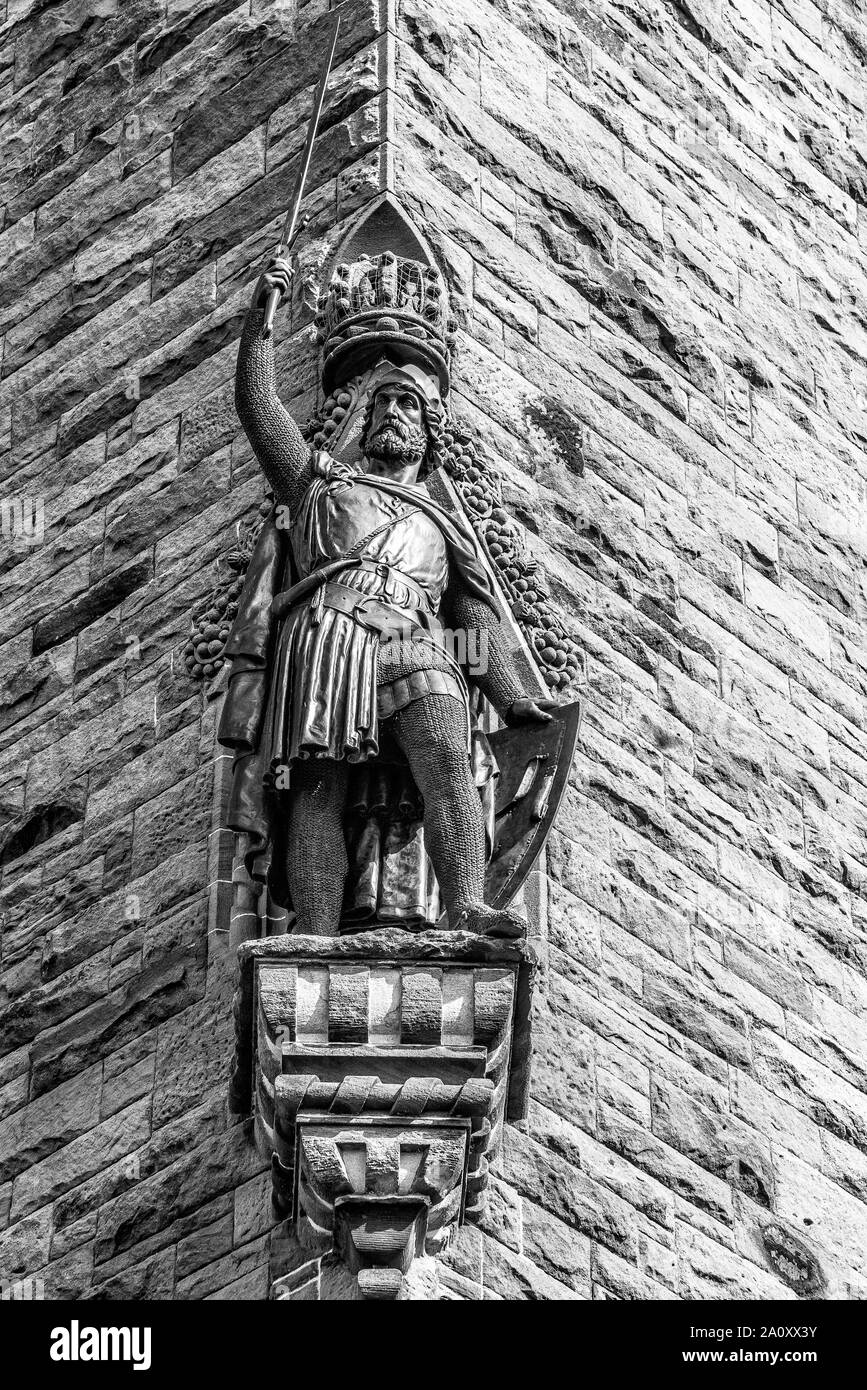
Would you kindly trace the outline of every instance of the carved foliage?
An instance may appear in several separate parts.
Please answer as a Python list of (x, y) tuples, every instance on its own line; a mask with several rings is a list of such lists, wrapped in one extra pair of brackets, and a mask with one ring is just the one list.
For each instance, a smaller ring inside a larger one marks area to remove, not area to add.
[(266, 497), (259, 506), (256, 516), (239, 523), (237, 541), (221, 562), (218, 580), (210, 596), (191, 616), (191, 633), (183, 649), (183, 657), (187, 671), (192, 678), (209, 680), (218, 674), (224, 664), (223, 652), (236, 614), (247, 568), (264, 521), (271, 509), (272, 503), (270, 497)]

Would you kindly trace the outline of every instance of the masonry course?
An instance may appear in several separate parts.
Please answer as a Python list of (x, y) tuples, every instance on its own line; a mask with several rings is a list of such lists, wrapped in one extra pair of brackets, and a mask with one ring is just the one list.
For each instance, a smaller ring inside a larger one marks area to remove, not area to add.
[[(558, 619), (580, 643), (586, 716), (568, 793), (548, 850), (546, 958), (536, 1003), (534, 1077), (529, 1120), (509, 1130), (483, 1225), (465, 1229), (419, 1286), (429, 1298), (482, 1300), (864, 1298), (867, 1225), (867, 429), (867, 24), (853, 0), (559, 0), (348, 0), (310, 181), (298, 287), (275, 329), (281, 395), (303, 424), (315, 406), (314, 279), (341, 230), (384, 189), (393, 189), (440, 256), (460, 323), (452, 411), (501, 469), (504, 499), (545, 575)], [(188, 677), (181, 650), (263, 488), (233, 408), (234, 356), (253, 276), (279, 235), (328, 22), (325, 0), (137, 0), (134, 4), (0, 0), (0, 113), (5, 149), (0, 232), (0, 497), (43, 499), (47, 534), (39, 547), (2, 538), (0, 640), (0, 1280), (43, 1279), (47, 1297), (260, 1299), (279, 1277), (282, 1297), (310, 1299), (346, 1289), (329, 1262), (311, 1263), (268, 1209), (268, 1178), (244, 1128), (227, 1119), (231, 965), (211, 892), (217, 755), (212, 694)]]

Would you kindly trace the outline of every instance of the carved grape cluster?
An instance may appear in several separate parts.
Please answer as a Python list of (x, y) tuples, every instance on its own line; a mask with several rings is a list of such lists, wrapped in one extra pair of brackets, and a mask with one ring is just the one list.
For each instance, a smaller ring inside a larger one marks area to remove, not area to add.
[(324, 400), (318, 417), (312, 418), (302, 430), (305, 439), (316, 448), (326, 448), (330, 437), (336, 433), (346, 416), (355, 406), (358, 396), (357, 388), (351, 382), (342, 386)]
[(548, 592), (542, 581), (537, 561), (525, 553), (519, 529), (503, 507), (499, 480), (490, 465), (480, 457), (471, 438), (450, 425), (443, 436), (447, 451), (446, 468), (452, 477), (473, 522), (497, 571), (514, 613), (526, 633), (547, 682), (553, 690), (564, 690), (576, 682), (581, 666), (580, 647), (554, 616)]
[(259, 506), (255, 517), (241, 525), (237, 544), (225, 558), (226, 574), (220, 578), (209, 598), (194, 614), (191, 620), (191, 634), (182, 650), (187, 671), (193, 679), (209, 680), (218, 674), (225, 662), (224, 649), (235, 618), (248, 564), (265, 518), (271, 510), (272, 500), (267, 496)]
[(210, 601), (210, 607), (201, 610), (193, 617), (191, 637), (184, 646), (184, 659), (190, 675), (196, 679), (211, 679), (222, 667), (225, 661), (222, 653), (237, 611), (237, 598), (241, 592), (233, 583), (225, 593), (215, 592)]

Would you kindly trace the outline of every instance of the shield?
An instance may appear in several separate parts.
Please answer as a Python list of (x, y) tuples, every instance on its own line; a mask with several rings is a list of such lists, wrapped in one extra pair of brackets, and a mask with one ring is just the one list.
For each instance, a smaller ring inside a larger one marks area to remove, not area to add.
[(557, 813), (565, 790), (579, 732), (582, 710), (581, 701), (576, 701), (553, 711), (551, 722), (523, 724), (498, 730), (488, 736), (499, 770), (496, 797), (494, 845), (486, 876), (485, 899), (492, 907), (503, 908), (513, 900), (540, 854)]

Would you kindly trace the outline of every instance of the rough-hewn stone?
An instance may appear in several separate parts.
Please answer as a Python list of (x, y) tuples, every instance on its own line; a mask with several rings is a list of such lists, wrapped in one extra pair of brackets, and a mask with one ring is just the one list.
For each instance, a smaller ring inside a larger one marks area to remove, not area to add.
[[(443, 260), (460, 325), (454, 415), (499, 460), (506, 504), (523, 525), (563, 627), (580, 646), (587, 710), (570, 788), (548, 851), (547, 956), (536, 997), (537, 1063), (527, 1132), (509, 1131), (483, 1231), (463, 1229), (437, 1268), (420, 1270), (416, 1296), (477, 1300), (863, 1297), (867, 1196), (867, 583), (867, 329), (867, 182), (855, 133), (865, 122), (864, 26), (850, 3), (668, 4), (399, 0), (389, 35), (385, 0), (349, 0), (309, 186), (303, 289), (276, 322), (279, 386), (304, 418), (316, 405), (310, 289), (333, 230), (391, 185)], [(328, 18), (324, 0), (268, 4), (66, 0), (58, 6), (11, 5), (0, 33), (4, 189), (0, 228), (0, 500), (43, 502), (46, 534), (37, 546), (0, 537), (4, 600), (0, 625), (0, 1279), (42, 1278), (47, 1297), (263, 1299), (273, 1278), (288, 1299), (348, 1296), (341, 1271), (300, 1251), (266, 1204), (269, 1176), (224, 1107), (232, 1019), (218, 937), (208, 945), (208, 844), (214, 827), (213, 710), (180, 659), (192, 612), (213, 592), (240, 522), (256, 514), (263, 489), (234, 415), (232, 372), (245, 301), (291, 190)]]

